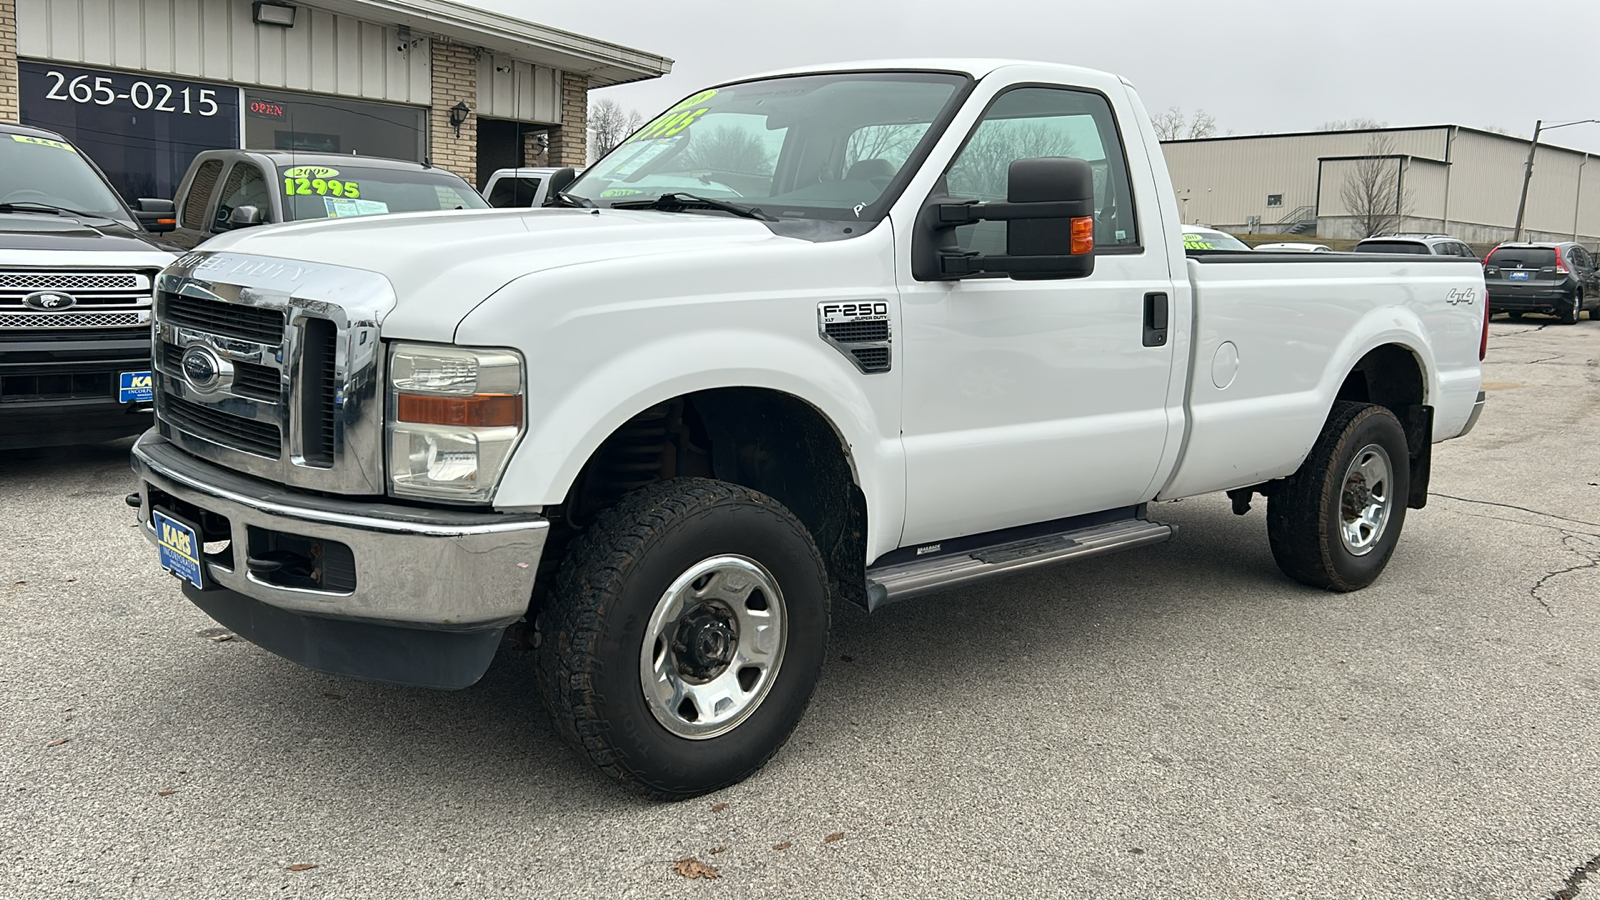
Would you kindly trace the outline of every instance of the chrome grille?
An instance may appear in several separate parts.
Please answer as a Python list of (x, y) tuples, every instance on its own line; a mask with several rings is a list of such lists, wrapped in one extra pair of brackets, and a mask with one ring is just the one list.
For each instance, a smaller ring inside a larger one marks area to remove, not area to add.
[[(79, 271), (0, 269), (0, 330), (37, 329), (52, 330), (126, 328), (148, 325), (151, 318), (153, 271)], [(24, 301), (29, 295), (41, 291), (54, 291), (69, 294), (73, 301), (64, 309), (39, 310), (27, 306)]]
[(158, 317), (164, 322), (221, 336), (276, 346), (282, 342), (286, 318), (283, 311), (163, 293)]
[(272, 459), (278, 459), (281, 454), (281, 432), (277, 426), (225, 412), (214, 406), (191, 402), (170, 396), (162, 397), (159, 413), (164, 422), (214, 443)]
[(67, 273), (44, 271), (12, 272), (0, 272), (0, 291), (17, 290), (31, 291), (44, 290), (149, 290), (150, 280), (147, 275), (132, 272), (110, 273)]
[[(162, 433), (187, 452), (244, 473), (299, 488), (342, 494), (382, 495), (386, 487), (383, 460), (384, 352), (377, 323), (395, 304), (394, 290), (382, 276), (360, 270), (235, 253), (196, 251), (181, 258), (159, 276), (155, 309), (156, 346), (154, 373), (156, 409)], [(222, 368), (217, 379), (197, 388), (182, 364), (185, 355), (197, 346)]]
[(69, 313), (0, 313), (0, 329), (52, 329), (129, 327), (149, 323), (149, 312), (121, 312)]

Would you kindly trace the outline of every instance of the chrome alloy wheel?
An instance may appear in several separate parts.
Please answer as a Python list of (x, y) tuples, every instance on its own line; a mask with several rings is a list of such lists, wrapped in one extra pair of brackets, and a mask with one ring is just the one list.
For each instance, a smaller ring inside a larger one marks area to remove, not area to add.
[(1392, 462), (1387, 452), (1377, 444), (1368, 444), (1355, 454), (1344, 475), (1340, 496), (1340, 533), (1345, 549), (1355, 556), (1362, 556), (1370, 552), (1382, 538), (1390, 518), (1394, 499), (1392, 495), (1393, 475)]
[(655, 718), (674, 735), (690, 739), (712, 738), (732, 730), (755, 711), (770, 690), (781, 665), (787, 640), (786, 615), (782, 594), (770, 572), (752, 559), (728, 554), (703, 560), (682, 573), (665, 591), (650, 618), (641, 647), (640, 678), (646, 702)]

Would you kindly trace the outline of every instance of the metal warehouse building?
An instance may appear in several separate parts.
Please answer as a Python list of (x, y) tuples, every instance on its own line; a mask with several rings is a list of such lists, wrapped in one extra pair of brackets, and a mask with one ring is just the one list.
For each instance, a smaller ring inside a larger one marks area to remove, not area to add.
[(0, 121), (18, 121), (64, 133), (98, 163), (125, 197), (171, 197), (190, 161), (201, 150), (218, 148), (291, 149), (434, 161), (478, 185), (495, 168), (528, 164), (584, 166), (588, 90), (660, 76), (670, 71), (670, 59), (442, 0), (30, 0), (0, 0)]
[[(1163, 147), (1185, 222), (1202, 223), (1238, 233), (1314, 234), (1323, 238), (1360, 239), (1372, 204), (1352, 204), (1350, 185), (1374, 187), (1357, 195), (1379, 196), (1400, 209), (1393, 230), (1448, 233), (1474, 244), (1492, 244), (1512, 238), (1530, 140), (1458, 125), (1437, 126), (1227, 137), (1163, 142)], [(1550, 145), (1540, 139), (1527, 198), (1523, 236), (1529, 240), (1579, 240), (1591, 246), (1600, 245), (1600, 156)]]

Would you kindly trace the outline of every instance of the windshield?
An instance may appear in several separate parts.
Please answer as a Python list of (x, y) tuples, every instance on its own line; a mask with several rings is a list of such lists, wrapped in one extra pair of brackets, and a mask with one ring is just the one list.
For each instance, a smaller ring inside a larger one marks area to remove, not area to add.
[(43, 204), (130, 222), (129, 215), (99, 174), (73, 146), (65, 142), (19, 134), (0, 134), (0, 203)]
[(1215, 231), (1190, 231), (1186, 230), (1183, 235), (1185, 250), (1206, 250), (1247, 251), (1251, 249), (1248, 245), (1234, 237), (1223, 232)]
[(565, 193), (600, 206), (652, 200), (666, 193), (682, 193), (757, 207), (769, 216), (848, 220), (881, 217), (898, 174), (927, 142), (929, 130), (968, 79), (954, 74), (897, 72), (812, 75), (752, 81), (704, 91), (681, 102), (648, 124), (585, 172)]
[(292, 221), (374, 215), (390, 213), (489, 208), (488, 203), (468, 184), (457, 176), (440, 170), (412, 170), (347, 166), (296, 166), (282, 171), (278, 189), (283, 192), (288, 219)]

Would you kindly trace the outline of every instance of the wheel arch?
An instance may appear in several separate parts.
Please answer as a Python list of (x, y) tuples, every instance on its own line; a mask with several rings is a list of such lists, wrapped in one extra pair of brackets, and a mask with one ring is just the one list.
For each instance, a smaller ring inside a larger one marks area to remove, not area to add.
[(1330, 419), (1341, 401), (1376, 404), (1392, 411), (1405, 430), (1409, 456), (1410, 488), (1406, 505), (1411, 508), (1425, 507), (1431, 467), (1431, 453), (1433, 430), (1433, 407), (1428, 402), (1432, 393), (1428, 364), (1423, 354), (1403, 343), (1391, 341), (1370, 348), (1349, 368), (1330, 405)]
[(599, 512), (646, 484), (681, 476), (709, 477), (755, 489), (783, 503), (808, 528), (827, 562), (835, 595), (866, 607), (864, 572), (867, 548), (868, 498), (850, 440), (831, 415), (805, 398), (771, 387), (729, 386), (692, 390), (659, 400), (633, 412), (592, 445), (582, 463), (564, 486), (558, 503), (545, 506), (554, 526), (547, 556), (559, 562), (562, 543), (588, 526)]

